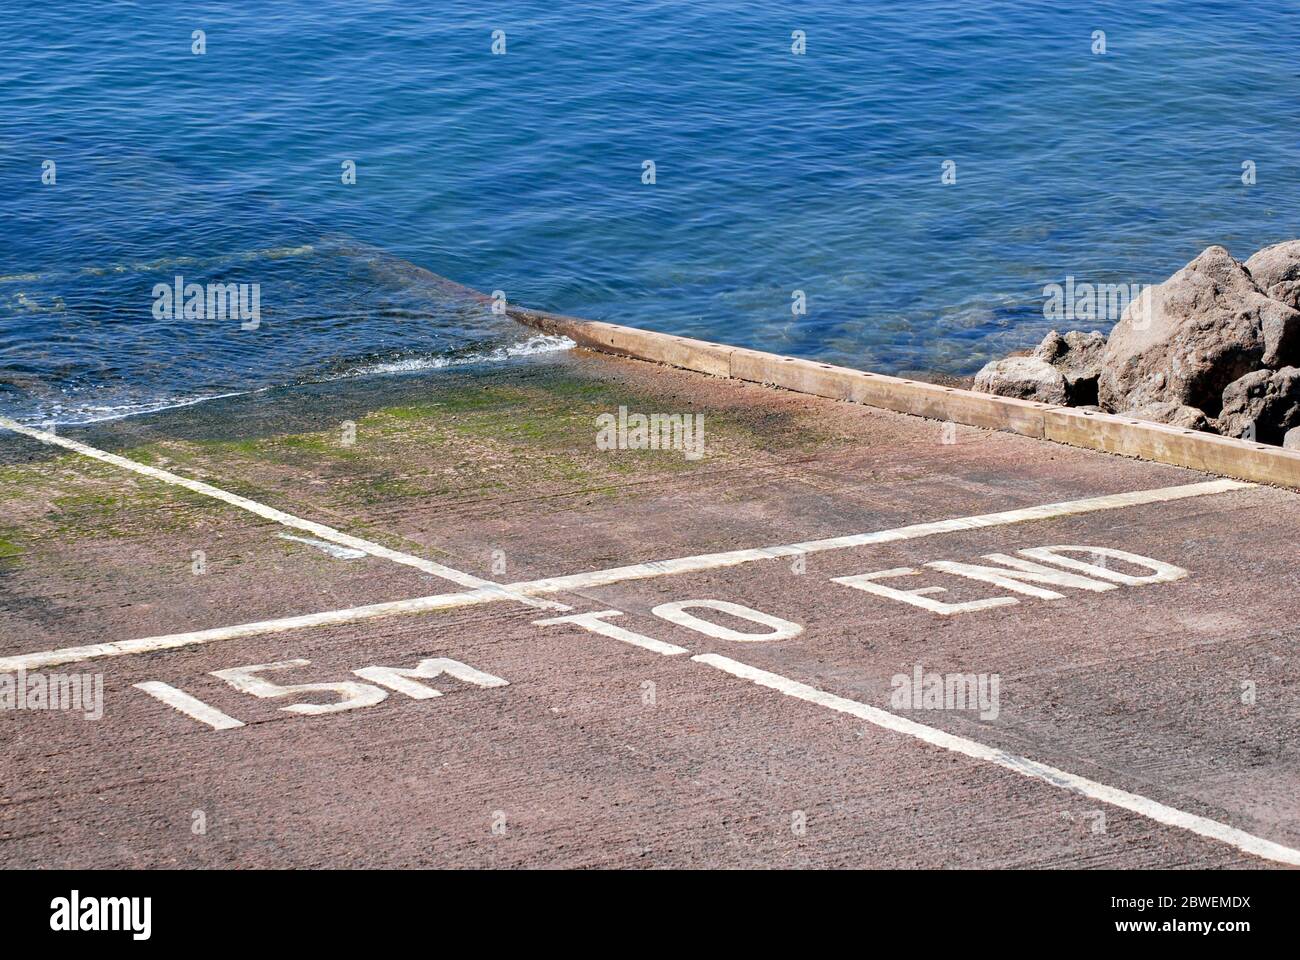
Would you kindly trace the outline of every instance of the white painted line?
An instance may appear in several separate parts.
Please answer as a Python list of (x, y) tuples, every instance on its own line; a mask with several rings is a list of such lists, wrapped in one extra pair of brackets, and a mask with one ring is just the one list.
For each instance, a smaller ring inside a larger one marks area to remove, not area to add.
[[(100, 658), (155, 651), (311, 627), (335, 625), (395, 615), (440, 610), (532, 595), (610, 584), (626, 580), (687, 573), (808, 552), (890, 542), (959, 531), (1051, 518), (1214, 494), (1255, 486), (1233, 480), (1216, 481), (1052, 504), (1025, 509), (915, 525), (897, 529), (786, 546), (737, 551), (647, 563), (570, 576), (511, 584), (504, 587), (494, 584), (466, 592), (436, 595), (186, 633), (52, 650), (0, 658), (0, 672), (43, 667)], [(563, 604), (554, 605), (561, 609), (571, 609)]]
[(77, 453), (198, 494), (216, 499), (282, 525), (310, 533), (326, 541), (360, 551), (365, 554), (405, 565), (464, 586), (479, 589), (493, 589), (502, 593), (502, 598), (550, 609), (569, 610), (568, 606), (533, 599), (512, 594), (499, 585), (439, 563), (397, 551), (314, 522), (303, 519), (202, 482), (190, 479), (94, 448), (74, 440), (22, 425), (0, 415), (0, 427), (52, 446), (59, 446)]
[(344, 547), (328, 542), (281, 532), (278, 538), (308, 545), (313, 547), (336, 559), (351, 560), (364, 558), (367, 554), (360, 550)]
[(14, 671), (20, 668), (29, 670), (73, 662), (152, 652), (313, 627), (331, 626), (404, 614), (421, 613), (501, 599), (512, 599), (496, 588), (403, 600), (197, 631), (59, 649), (0, 658), (0, 672)]
[(159, 681), (149, 681), (132, 685), (193, 719), (209, 726), (216, 731), (244, 727), (244, 723), (224, 713), (170, 685)]
[(1291, 865), (1300, 865), (1300, 852), (1210, 819), (1173, 808), (1139, 795), (1134, 794), (922, 724), (886, 711), (714, 654), (693, 655), (693, 660), (791, 697), (859, 718), (884, 729), (903, 734), (944, 749), (989, 762), (1025, 776), (1121, 808), (1166, 825), (1186, 830), (1206, 838), (1228, 844), (1248, 854)]
[(530, 594), (577, 590), (637, 579), (696, 572), (739, 565), (759, 560), (792, 557), (810, 553), (895, 542), (955, 532), (1070, 516), (1126, 507), (1171, 501), (1249, 488), (1255, 484), (1226, 479), (1069, 501), (994, 513), (912, 525), (894, 529), (771, 547), (740, 550), (645, 563), (591, 572), (507, 585), (507, 590)]

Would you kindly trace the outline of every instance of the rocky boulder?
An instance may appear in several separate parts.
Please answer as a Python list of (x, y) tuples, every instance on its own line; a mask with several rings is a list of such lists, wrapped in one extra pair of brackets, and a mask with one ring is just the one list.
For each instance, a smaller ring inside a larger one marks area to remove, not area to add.
[(1152, 421), (1192, 430), (1209, 431), (1213, 430), (1213, 424), (1202, 410), (1169, 401), (1163, 401), (1124, 411), (1118, 415), (1131, 419)]
[(1053, 366), (1037, 356), (1022, 356), (993, 361), (983, 367), (976, 376), (973, 387), (976, 391), (1058, 405), (1066, 405), (1068, 394), (1066, 380), (1063, 374)]
[(1217, 422), (1219, 432), (1229, 437), (1244, 437), (1268, 444), (1282, 444), (1285, 434), (1300, 425), (1300, 370), (1295, 367), (1285, 367), (1278, 371), (1262, 370), (1253, 372), (1228, 385), (1223, 394), (1223, 406)]
[(1158, 403), (1171, 403), (1217, 415), (1221, 408), (1223, 391), (1228, 385), (1262, 366), (1278, 366), (1300, 357), (1300, 312), (1262, 293), (1246, 269), (1221, 246), (1211, 246), (1161, 285), (1149, 288), (1130, 303), (1106, 342), (1098, 385), (1100, 406), (1111, 411), (1139, 409)]
[(1063, 335), (1053, 329), (1030, 356), (1015, 356), (988, 363), (976, 376), (973, 389), (983, 392), (1058, 405), (1084, 406), (1097, 403), (1097, 386), (1106, 339), (1102, 334), (1071, 331)]
[(1282, 446), (1284, 449), (1293, 450), (1300, 452), (1300, 427), (1294, 427), (1285, 434)]
[(1249, 258), (1244, 265), (1258, 288), (1270, 297), (1296, 309), (1300, 309), (1300, 240), (1291, 240), (1261, 249)]
[(1096, 405), (1098, 397), (1098, 384), (1107, 337), (1098, 332), (1070, 331), (1062, 335), (1053, 329), (1044, 339), (1035, 351), (1034, 356), (1048, 363), (1061, 373), (1065, 381), (1069, 403), (1074, 406)]

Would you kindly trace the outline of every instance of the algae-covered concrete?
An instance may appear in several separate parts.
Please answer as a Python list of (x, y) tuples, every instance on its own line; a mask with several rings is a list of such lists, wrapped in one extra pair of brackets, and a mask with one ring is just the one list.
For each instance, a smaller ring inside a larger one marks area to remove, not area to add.
[[(103, 717), (37, 707), (1, 710), (0, 861), (10, 865), (901, 866), (1276, 866), (1300, 848), (1295, 576), (1300, 497), (1177, 468), (576, 350), (503, 364), (299, 386), (59, 433), (163, 473), (143, 474), (26, 436), (0, 432), (0, 662), (9, 671), (103, 678)], [(901, 703), (899, 677), (972, 677), (982, 703)], [(997, 582), (971, 575), (989, 554), (1048, 566), (1055, 580)], [(243, 725), (220, 730), (135, 686), (163, 682)], [(1090, 574), (1020, 551), (1082, 546)], [(638, 413), (667, 428), (668, 449), (639, 449)], [(165, 479), (194, 480), (269, 509), (259, 513)], [(782, 680), (756, 684), (725, 667), (732, 661)], [(29, 655), (89, 646), (49, 667)], [(871, 710), (914, 721), (933, 734), (897, 728)], [(981, 759), (956, 743), (978, 744), (1015, 761)]]

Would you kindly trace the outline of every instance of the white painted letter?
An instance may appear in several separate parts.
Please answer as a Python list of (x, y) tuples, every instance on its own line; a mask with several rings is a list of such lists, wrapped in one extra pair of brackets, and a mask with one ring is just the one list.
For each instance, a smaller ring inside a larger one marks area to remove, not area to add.
[(627, 630), (618, 626), (604, 622), (602, 618), (624, 616), (620, 610), (605, 610), (590, 613), (570, 615), (556, 618), (534, 621), (535, 625), (545, 626), (572, 623), (598, 634), (658, 653), (671, 656), (690, 652), (684, 648)]
[[(1124, 585), (1139, 585), (1174, 581), (1188, 576), (1188, 570), (1167, 563), (1108, 547), (1059, 545), (1019, 550), (1019, 553)], [(1134, 576), (1111, 570), (1107, 567), (1060, 555), (1067, 552), (1088, 554), (1116, 560), (1152, 570), (1153, 574), (1146, 576)]]
[[(779, 641), (796, 637), (804, 631), (801, 625), (731, 602), (708, 599), (678, 601), (662, 604), (651, 609), (653, 614), (669, 621), (716, 638), (742, 642)], [(712, 609), (770, 628), (770, 632), (761, 634), (743, 633), (702, 619), (685, 611), (692, 607)]]
[(211, 674), (224, 680), (237, 689), (260, 698), (277, 698), (304, 693), (332, 693), (341, 696), (340, 701), (332, 704), (294, 704), (280, 709), (284, 711), (307, 715), (319, 715), (333, 713), (377, 704), (387, 699), (388, 692), (372, 685), (350, 682), (286, 685), (282, 686), (257, 676), (257, 672), (309, 666), (310, 660), (295, 659), (286, 661), (215, 671)]
[(919, 575), (920, 571), (912, 568), (894, 568), (888, 570), (841, 578), (833, 578), (833, 582), (840, 583), (886, 598), (904, 602), (945, 616), (976, 611), (1001, 606), (1018, 604), (1018, 600), (1012, 597), (996, 597), (951, 604), (928, 598), (928, 594), (947, 592), (945, 588), (936, 586), (907, 591), (899, 590), (874, 583), (877, 579), (894, 577)]
[(430, 658), (421, 661), (415, 669), (408, 669), (373, 666), (352, 671), (358, 676), (416, 699), (429, 699), (441, 696), (442, 692), (419, 682), (415, 679), (435, 679), (445, 673), (462, 681), (482, 687), (499, 687), (509, 685), (504, 679), (478, 670), (458, 661), (446, 658)]
[(1053, 591), (1033, 586), (1027, 581), (1096, 592), (1102, 592), (1115, 589), (1114, 583), (1090, 579), (1001, 554), (983, 555), (983, 559), (1006, 565), (1010, 570), (949, 561), (938, 561), (927, 563), (927, 567), (992, 584), (1012, 591), (1047, 600), (1060, 599), (1064, 596)]

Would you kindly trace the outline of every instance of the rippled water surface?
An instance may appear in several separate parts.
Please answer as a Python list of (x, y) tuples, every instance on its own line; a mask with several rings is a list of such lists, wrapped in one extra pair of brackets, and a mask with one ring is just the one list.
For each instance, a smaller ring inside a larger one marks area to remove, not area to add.
[[(447, 293), (435, 273), (537, 307), (889, 371), (960, 374), (1043, 335), (1043, 285), (1066, 279), (1129, 284), (1162, 279), (1209, 243), (1223, 243), (1242, 259), (1261, 245), (1300, 235), (1300, 16), (1294, 3), (1096, 4), (904, 2), (383, 3), (335, 0), (249, 4), (151, 3), (4, 5), (0, 43), (0, 412), (31, 420), (83, 421), (297, 381), (481, 361), (555, 346)], [(262, 320), (254, 331), (228, 320), (156, 317), (154, 286), (184, 281), (259, 283)], [(790, 53), (793, 30), (807, 33), (806, 55)], [(505, 31), (506, 55), (491, 54), (493, 30)], [(793, 291), (805, 291), (807, 314), (791, 313)], [(356, 161), (356, 184), (339, 181), (345, 160)], [(192, 54), (192, 31), (202, 29), (207, 52)], [(42, 184), (43, 161), (55, 161), (56, 183)], [(1257, 183), (1242, 184), (1242, 162), (1254, 162)], [(956, 183), (940, 182), (944, 161), (956, 164)], [(655, 162), (656, 183), (641, 182), (645, 160)], [(1092, 53), (1096, 30), (1106, 33), (1106, 54)]]

